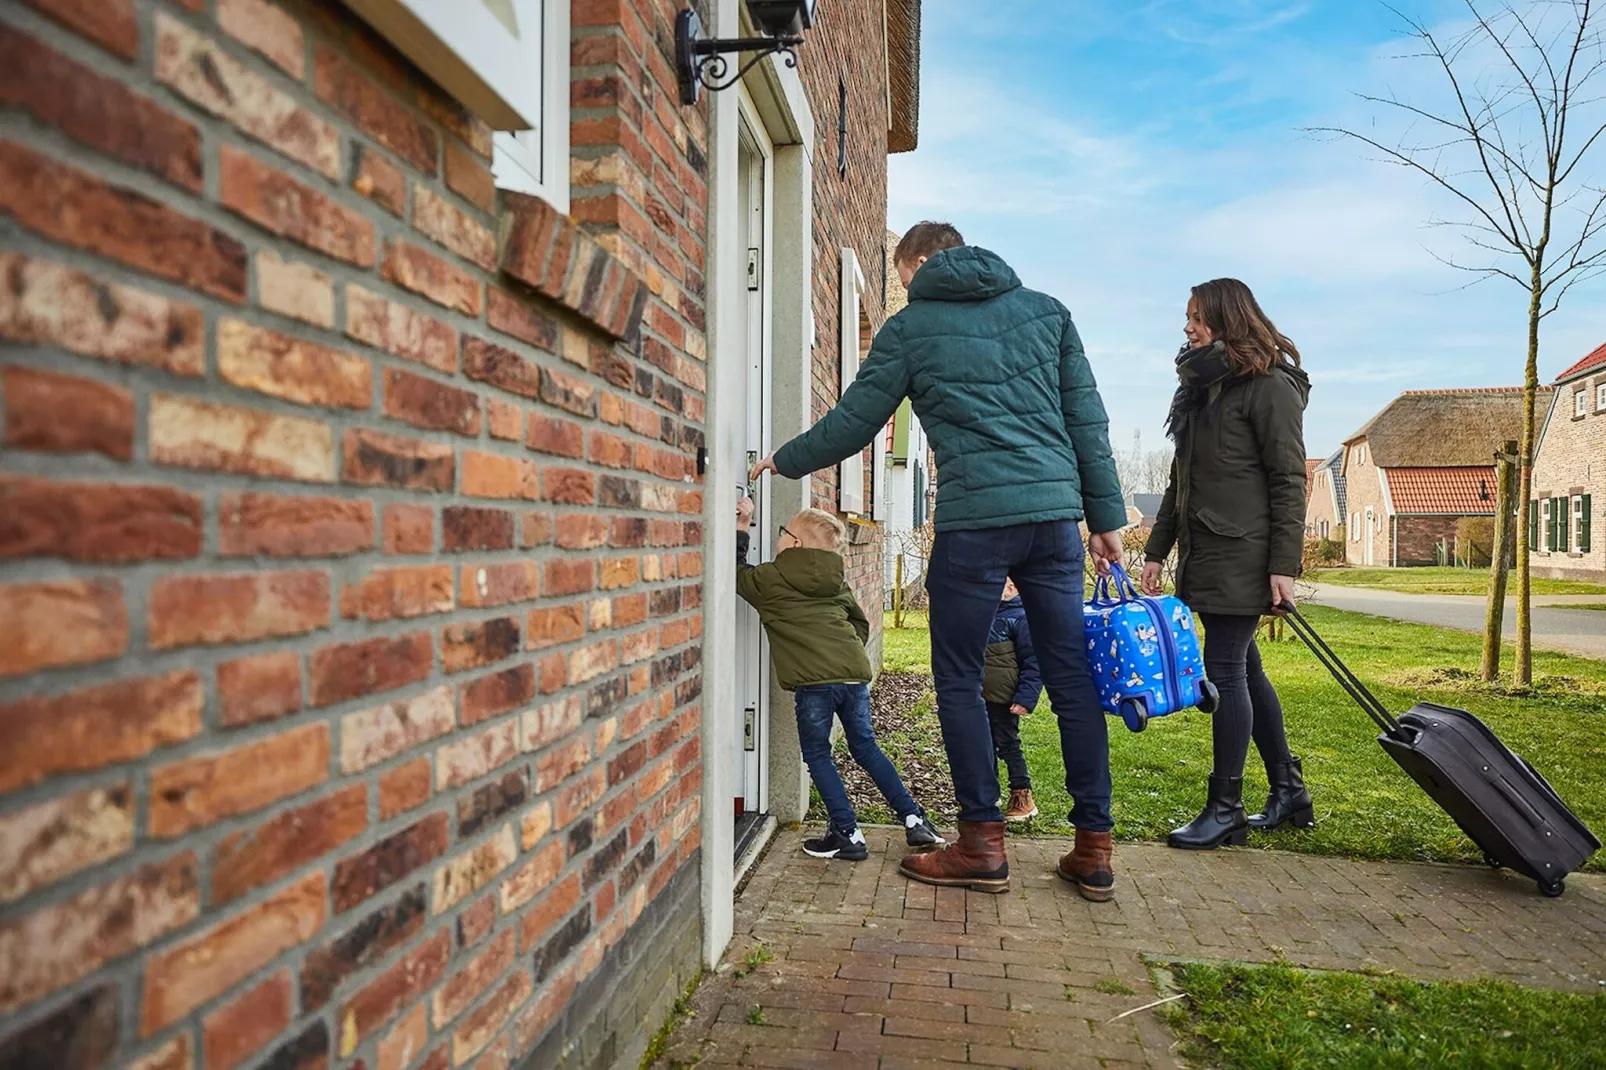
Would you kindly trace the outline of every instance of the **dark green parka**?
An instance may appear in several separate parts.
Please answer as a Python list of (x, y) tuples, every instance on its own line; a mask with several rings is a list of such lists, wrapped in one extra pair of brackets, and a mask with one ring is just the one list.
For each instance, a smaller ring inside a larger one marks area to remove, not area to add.
[(939, 476), (934, 522), (938, 531), (995, 528), (1042, 521), (1086, 519), (1092, 532), (1114, 531), (1125, 525), (1125, 509), (1108, 439), (1106, 414), (1070, 313), (1056, 298), (1024, 288), (1014, 271), (997, 255), (972, 245), (942, 250), (921, 266), (909, 286), (909, 304), (880, 330), (856, 378), (822, 420), (774, 453), (779, 474), (794, 479), (836, 464), (870, 444), (907, 395), (933, 447)]
[(812, 684), (839, 683), (868, 683), (873, 677), (865, 646), (870, 634), (869, 622), (844, 579), (843, 557), (828, 550), (798, 547), (780, 552), (773, 562), (749, 567), (745, 559), (749, 543), (746, 532), (738, 533), (737, 594), (757, 610), (770, 642), (770, 650), (778, 682), (785, 691)]
[(1256, 616), (1270, 609), (1269, 576), (1300, 574), (1304, 534), (1306, 473), (1302, 423), (1310, 382), (1303, 371), (1284, 360), (1263, 376), (1232, 376), (1209, 386), (1207, 401), (1178, 429), (1171, 477), (1145, 550), (1147, 560), (1163, 561), (1174, 547), (1178, 550), (1177, 595), (1195, 611)]

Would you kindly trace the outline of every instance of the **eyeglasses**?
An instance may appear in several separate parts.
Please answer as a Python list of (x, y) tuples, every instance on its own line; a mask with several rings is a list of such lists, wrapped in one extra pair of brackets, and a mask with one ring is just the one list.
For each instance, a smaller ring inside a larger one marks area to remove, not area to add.
[(789, 536), (798, 541), (801, 542), (794, 533), (791, 533), (783, 524), (779, 528), (779, 534), (783, 536)]

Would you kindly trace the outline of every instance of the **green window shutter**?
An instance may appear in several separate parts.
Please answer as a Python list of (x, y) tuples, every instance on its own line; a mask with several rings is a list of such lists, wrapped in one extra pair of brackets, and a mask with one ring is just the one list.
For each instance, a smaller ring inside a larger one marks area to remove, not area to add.
[(1569, 550), (1570, 538), (1570, 513), (1571, 499), (1566, 495), (1558, 499), (1559, 525), (1557, 544), (1558, 551), (1564, 553)]
[(1556, 526), (1555, 521), (1556, 511), (1554, 498), (1548, 498), (1544, 500), (1545, 510), (1546, 546), (1547, 551), (1554, 552), (1556, 548)]
[(906, 397), (895, 411), (891, 454), (893, 463), (897, 465), (907, 464), (909, 458), (909, 445), (912, 411), (912, 402)]
[(1579, 541), (1578, 550), (1583, 553), (1588, 553), (1591, 549), (1591, 528), (1592, 508), (1591, 495), (1587, 494), (1581, 496), (1581, 507)]
[(1528, 528), (1528, 545), (1531, 550), (1538, 549), (1539, 509), (1539, 500), (1531, 500), (1528, 504), (1528, 514), (1527, 518)]

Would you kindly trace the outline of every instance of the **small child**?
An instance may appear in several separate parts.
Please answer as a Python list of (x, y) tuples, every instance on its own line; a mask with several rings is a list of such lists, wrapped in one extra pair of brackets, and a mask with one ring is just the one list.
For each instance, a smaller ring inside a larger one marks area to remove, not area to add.
[(768, 636), (776, 676), (782, 688), (793, 692), (801, 752), (831, 819), (825, 836), (804, 842), (809, 856), (857, 861), (869, 857), (866, 844), (830, 750), (833, 716), (841, 720), (852, 758), (869, 773), (906, 830), (906, 843), (913, 848), (937, 847), (945, 843), (908, 792), (891, 762), (878, 746), (871, 726), (869, 688), (872, 671), (864, 648), (869, 636), (869, 622), (844, 580), (844, 566), (840, 552), (845, 532), (840, 519), (819, 509), (805, 509), (782, 527), (775, 562), (750, 566), (746, 560), (753, 503), (744, 497), (738, 505), (738, 594), (756, 609)]
[(1020, 720), (1034, 709), (1040, 697), (1041, 681), (1025, 613), (1017, 590), (1012, 581), (1006, 579), (1001, 603), (990, 626), (983, 673), (983, 690), (996, 757), (1004, 761), (1007, 768), (1010, 794), (1005, 820), (1012, 823), (1026, 821), (1039, 813), (1032, 794), (1030, 777), (1020, 741)]

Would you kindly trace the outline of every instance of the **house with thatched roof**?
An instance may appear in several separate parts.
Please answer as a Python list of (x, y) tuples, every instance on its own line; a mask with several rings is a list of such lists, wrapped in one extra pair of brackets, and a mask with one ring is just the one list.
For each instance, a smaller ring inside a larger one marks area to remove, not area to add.
[(1342, 538), (1346, 525), (1346, 504), (1345, 481), (1342, 469), (1346, 450), (1341, 448), (1317, 464), (1308, 481), (1306, 524), (1306, 535), (1318, 538)]
[[(1494, 455), (1502, 442), (1521, 438), (1523, 390), (1514, 387), (1405, 391), (1345, 441), (1341, 466), (1347, 508), (1346, 559), (1351, 565), (1374, 566), (1431, 565), (1439, 562), (1442, 549), (1455, 546), (1457, 520), (1470, 516), (1494, 516), (1495, 491)], [(1550, 403), (1550, 388), (1541, 388), (1538, 404), (1543, 408)]]
[(1606, 345), (1602, 345), (1562, 372), (1555, 381), (1549, 406), (1541, 409), (1542, 421), (1535, 457), (1531, 496), (1527, 511), (1532, 573), (1538, 576), (1606, 581), (1606, 539), (1592, 536), (1597, 520), (1606, 520), (1606, 470)]

